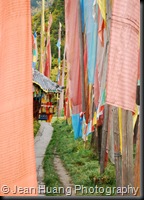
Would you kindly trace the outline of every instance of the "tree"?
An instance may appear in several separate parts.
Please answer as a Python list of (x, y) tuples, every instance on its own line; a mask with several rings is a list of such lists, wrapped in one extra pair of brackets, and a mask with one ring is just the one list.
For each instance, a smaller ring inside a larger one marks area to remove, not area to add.
[[(58, 59), (58, 49), (56, 45), (58, 40), (58, 35), (59, 23), (60, 21), (62, 25), (61, 40), (61, 60), (63, 59), (63, 55), (65, 40), (65, 30), (64, 5), (64, 0), (52, 0), (50, 5), (45, 11), (45, 30), (47, 30), (48, 21), (50, 12), (52, 13), (53, 18), (53, 22), (51, 28), (50, 37), (51, 45), (52, 59)], [(38, 52), (40, 55), (40, 40), (41, 22), (41, 11), (39, 11), (34, 15), (32, 17), (32, 29), (33, 33), (35, 30), (37, 33)], [(33, 2), (34, 6), (36, 1), (33, 0), (32, 2), (31, 0), (31, 5)], [(52, 67), (53, 69), (53, 64)], [(39, 3), (38, 5), (40, 5)]]

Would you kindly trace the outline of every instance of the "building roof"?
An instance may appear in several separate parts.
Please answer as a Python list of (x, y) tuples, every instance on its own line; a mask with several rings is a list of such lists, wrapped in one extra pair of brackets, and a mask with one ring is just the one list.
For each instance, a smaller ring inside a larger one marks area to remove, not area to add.
[(43, 91), (47, 93), (48, 92), (54, 92), (58, 93), (62, 92), (63, 87), (58, 85), (58, 84), (52, 81), (50, 80), (52, 79), (50, 79), (38, 71), (39, 70), (33, 69), (33, 83), (37, 84)]

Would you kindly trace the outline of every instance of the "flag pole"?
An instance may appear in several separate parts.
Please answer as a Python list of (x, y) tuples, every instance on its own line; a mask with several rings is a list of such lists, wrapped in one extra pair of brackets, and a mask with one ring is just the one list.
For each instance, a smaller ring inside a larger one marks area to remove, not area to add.
[[(65, 87), (64, 86), (64, 82), (65, 68), (65, 49), (64, 47), (63, 60), (62, 73), (61, 86)], [(63, 108), (64, 96), (64, 90), (62, 90), (61, 94), (60, 92), (59, 106), (59, 115), (60, 117), (60, 112), (61, 112)]]
[(44, 75), (48, 77), (49, 78), (50, 78), (51, 64), (51, 51), (50, 36), (50, 29), (52, 24), (52, 20), (53, 22), (51, 11), (50, 13), (48, 21), (47, 34), (47, 41), (45, 54), (46, 58), (45, 63), (44, 62), (45, 66)]
[[(60, 63), (61, 55), (61, 47), (59, 45), (58, 52), (58, 60), (59, 58), (58, 67), (59, 71), (60, 70), (60, 66), (61, 62)], [(59, 21), (59, 40), (61, 46), (61, 23)]]
[(45, 3), (45, 0), (42, 0), (42, 7), (41, 22), (41, 39), (40, 54), (40, 66), (39, 71), (42, 73), (44, 73), (44, 40), (45, 26), (44, 14), (45, 6), (44, 7)]
[[(105, 104), (104, 109), (104, 120), (102, 128), (101, 144), (100, 161), (100, 174), (103, 174), (105, 169), (106, 151), (107, 140), (108, 134), (108, 125), (109, 109), (109, 105), (107, 104)], [(106, 5), (107, 21), (107, 52), (105, 60), (106, 58), (106, 63), (108, 66), (108, 59), (109, 47), (110, 33), (111, 17), (111, 12), (112, 12), (111, 8), (110, 1), (106, 1)]]
[[(57, 44), (58, 48), (58, 84), (60, 84), (60, 75), (61, 61), (61, 24), (59, 21), (59, 25), (58, 40), (58, 46)], [(58, 98), (58, 93), (57, 96), (57, 101), (58, 99), (57, 103), (58, 101), (57, 110), (57, 117), (61, 116), (60, 115), (60, 108), (59, 110), (60, 102), (60, 98)]]

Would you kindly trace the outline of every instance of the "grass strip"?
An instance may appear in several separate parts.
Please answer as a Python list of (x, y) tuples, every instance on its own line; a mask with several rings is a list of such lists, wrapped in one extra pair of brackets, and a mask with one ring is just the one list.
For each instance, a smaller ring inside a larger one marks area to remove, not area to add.
[(40, 127), (40, 123), (38, 121), (34, 120), (33, 124), (34, 134), (34, 138), (36, 136), (38, 132)]
[[(97, 158), (93, 153), (92, 149), (90, 147), (90, 143), (91, 135), (89, 135), (88, 145), (87, 149), (84, 148), (84, 144), (81, 138), (74, 140), (74, 134), (71, 125), (67, 124), (64, 119), (61, 118), (53, 122), (54, 132), (51, 140), (49, 145), (48, 145), (44, 159), (44, 169), (45, 173), (44, 180), (46, 187), (60, 187), (61, 185), (59, 178), (55, 171), (53, 164), (54, 154), (54, 150), (56, 149), (55, 153), (59, 155), (66, 169), (69, 173), (71, 177), (72, 181), (74, 185), (79, 185), (82, 189), (75, 195), (82, 196), (98, 196), (115, 195), (116, 191), (112, 191), (112, 187), (116, 187), (115, 166), (109, 161), (108, 164), (103, 175), (100, 175), (100, 167), (99, 162)], [(98, 190), (93, 193), (92, 187), (94, 187), (97, 186), (98, 188), (102, 187), (105, 189)], [(50, 196), (59, 196), (59, 194), (50, 194)], [(84, 190), (83, 187), (88, 188)], [(107, 187), (110, 190), (106, 190)]]

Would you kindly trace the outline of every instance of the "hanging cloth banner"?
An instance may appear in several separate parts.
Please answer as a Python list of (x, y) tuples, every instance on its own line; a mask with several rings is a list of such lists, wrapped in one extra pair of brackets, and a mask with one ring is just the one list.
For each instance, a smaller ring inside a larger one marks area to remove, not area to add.
[(61, 47), (61, 42), (59, 38), (58, 41), (56, 45), (60, 50)]
[(74, 139), (77, 139), (82, 137), (82, 119), (81, 119), (79, 114), (75, 114), (73, 115), (72, 113), (72, 124), (74, 132)]
[[(0, 188), (5, 185), (8, 191), (0, 189), (0, 196), (37, 196), (37, 185), (36, 164), (34, 146), (33, 119), (33, 98), (32, 94), (33, 90), (32, 85), (32, 58), (31, 15), (30, 0), (20, 0), (22, 1), (9, 0), (5, 1), (1, 0), (0, 3), (0, 46), (2, 50), (0, 54), (0, 76), (1, 94), (0, 103), (1, 107), (0, 112)], [(23, 190), (19, 190), (20, 186)], [(28, 189), (33, 188), (33, 191)], [(16, 192), (16, 185), (18, 189)]]
[[(109, 41), (108, 34), (108, 29), (106, 27), (102, 27), (103, 19), (99, 9), (98, 12), (98, 18), (97, 16), (98, 24), (98, 31), (99, 29), (98, 38), (98, 42), (97, 49), (98, 47), (97, 58), (96, 69), (95, 74), (94, 91), (95, 104), (97, 109), (97, 118), (98, 120), (100, 116), (103, 115), (104, 108), (106, 97), (106, 84), (107, 68), (107, 64), (108, 46), (108, 39)], [(101, 31), (101, 35), (100, 33)]]
[(62, 26), (60, 22), (59, 23), (59, 27), (58, 36), (58, 40), (56, 45), (58, 48), (58, 68), (57, 81), (59, 85), (61, 84), (60, 81), (61, 81), (60, 78), (60, 73), (61, 59), (61, 28)]
[(51, 63), (51, 50), (50, 35), (50, 29), (52, 24), (53, 18), (52, 20), (52, 15), (51, 12), (49, 18), (48, 22), (47, 37), (46, 53), (46, 57), (45, 68), (44, 75), (48, 77), (49, 79), (50, 77)]
[(119, 1), (113, 1), (113, 5), (111, 22), (110, 47), (108, 62), (107, 84), (106, 87), (106, 104), (108, 104), (128, 110), (134, 112), (135, 110), (136, 91), (138, 72), (137, 64), (138, 60), (138, 52), (139, 48), (138, 43), (138, 38), (140, 22), (140, 1), (134, 0), (133, 1), (129, 0), (123, 0)]
[(81, 91), (82, 91), (81, 87), (80, 68), (80, 51), (79, 32), (79, 20), (78, 6), (79, 0), (65, 0), (65, 17), (66, 37), (66, 47), (67, 63), (69, 75), (69, 78), (68, 82), (69, 86), (69, 96), (71, 101), (72, 111), (73, 114), (77, 114), (81, 112), (82, 108), (82, 98)]
[(97, 0), (97, 5), (98, 3), (101, 13), (102, 17), (106, 23), (106, 0)]
[(81, 14), (81, 19), (82, 29), (83, 34), (85, 29), (84, 15), (84, 0), (80, 0), (80, 4)]
[(36, 66), (38, 57), (37, 44), (37, 36), (36, 32), (34, 32), (33, 37), (33, 42), (32, 51), (33, 55), (32, 62), (32, 66), (35, 70), (36, 68)]
[[(94, 84), (94, 77), (96, 64), (97, 52), (97, 44), (98, 26), (93, 17), (93, 0), (83, 0), (84, 8), (84, 18), (86, 33), (86, 38), (88, 54), (88, 61), (87, 65), (88, 69), (88, 83), (90, 84)], [(96, 12), (98, 12), (98, 5), (96, 8)]]

